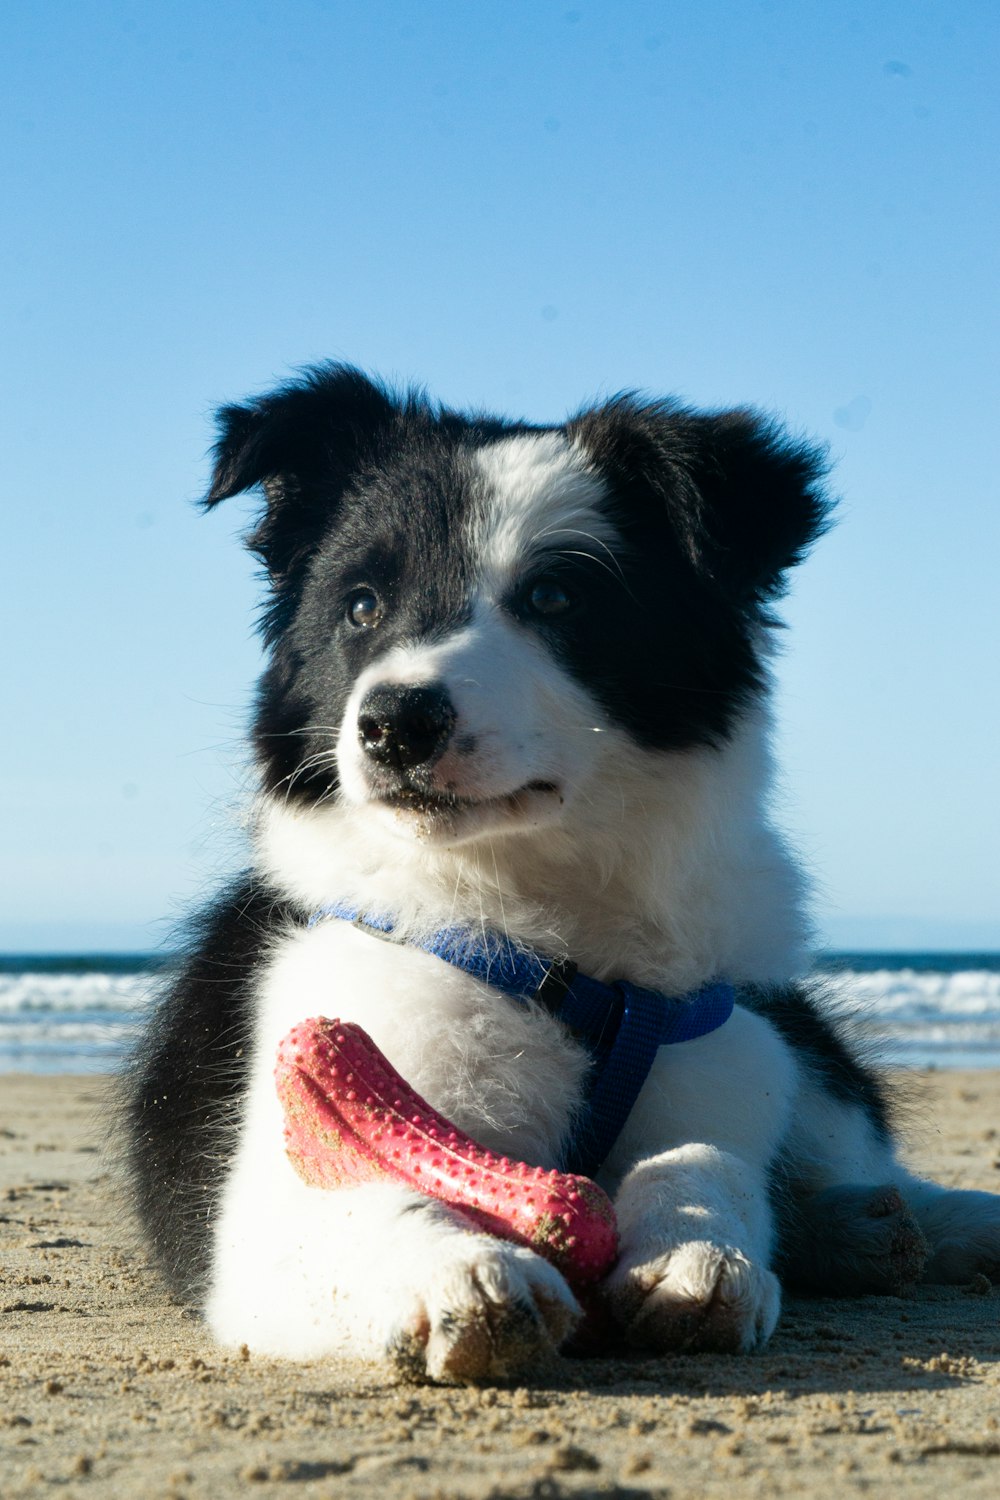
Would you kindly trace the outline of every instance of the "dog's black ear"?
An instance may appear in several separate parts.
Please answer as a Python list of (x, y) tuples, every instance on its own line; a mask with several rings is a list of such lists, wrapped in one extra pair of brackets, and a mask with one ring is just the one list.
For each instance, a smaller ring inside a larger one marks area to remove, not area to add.
[(832, 507), (824, 486), (829, 467), (826, 448), (791, 438), (773, 418), (745, 409), (694, 418), (695, 445), (690, 464), (696, 493), (695, 528), (713, 575), (737, 592), (762, 600), (781, 594), (785, 572), (802, 561), (811, 545), (829, 527)]
[(246, 541), (262, 559), (275, 582), (284, 580), (327, 525), (346, 484), (400, 414), (400, 408), (382, 387), (352, 367), (336, 364), (321, 365), (268, 394), (243, 404), (223, 407), (216, 413), (220, 436), (213, 450), (214, 466), (211, 486), (202, 503), (207, 509), (243, 491), (260, 486), (267, 500), (266, 511)]
[(825, 449), (790, 438), (775, 420), (749, 409), (702, 415), (672, 402), (648, 402), (627, 393), (579, 416), (569, 429), (599, 466), (610, 474), (617, 490), (664, 505), (680, 547), (697, 570), (739, 604), (762, 602), (781, 594), (785, 572), (799, 561), (828, 524), (831, 506), (823, 487), (828, 467)]

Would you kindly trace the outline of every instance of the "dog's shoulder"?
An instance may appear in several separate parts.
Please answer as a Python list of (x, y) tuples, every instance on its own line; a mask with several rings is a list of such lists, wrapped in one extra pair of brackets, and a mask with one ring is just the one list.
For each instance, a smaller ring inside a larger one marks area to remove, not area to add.
[(858, 1018), (847, 1011), (817, 978), (783, 985), (757, 985), (741, 987), (740, 1004), (764, 1017), (785, 1041), (823, 1092), (843, 1104), (859, 1106), (879, 1137), (887, 1140), (892, 1132), (892, 1099), (881, 1069), (868, 1063)]

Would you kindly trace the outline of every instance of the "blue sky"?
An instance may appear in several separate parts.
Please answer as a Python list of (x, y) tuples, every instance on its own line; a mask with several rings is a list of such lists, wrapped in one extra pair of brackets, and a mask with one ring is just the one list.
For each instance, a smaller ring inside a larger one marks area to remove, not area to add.
[(575, 3), (354, 0), (146, 4), (7, 0), (0, 22), (6, 69), (1, 150), (6, 226), (0, 245), (3, 322), (4, 651), (0, 948), (155, 944), (168, 918), (240, 859), (241, 731), (259, 655), (251, 626), (258, 584), (236, 538), (252, 506), (198, 516), (214, 404), (260, 389), (307, 361), (335, 356), (427, 387), (450, 403), (486, 405), (535, 420), (558, 420), (589, 397), (632, 386), (709, 405), (755, 402), (832, 445), (842, 520), (795, 579), (780, 685), (781, 818), (818, 878), (820, 930), (834, 944), (1000, 946), (997, 415), (997, 88), (1000, 10), (991, 3)]

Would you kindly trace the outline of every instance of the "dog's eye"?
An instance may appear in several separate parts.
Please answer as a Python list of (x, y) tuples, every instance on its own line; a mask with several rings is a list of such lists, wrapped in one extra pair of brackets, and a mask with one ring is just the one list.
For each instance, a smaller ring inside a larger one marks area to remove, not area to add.
[(573, 601), (566, 589), (552, 579), (542, 579), (534, 584), (528, 596), (528, 604), (535, 614), (547, 617), (559, 615), (570, 609)]
[(350, 595), (346, 612), (347, 620), (358, 629), (375, 628), (383, 618), (383, 607), (377, 595), (369, 588), (358, 588)]

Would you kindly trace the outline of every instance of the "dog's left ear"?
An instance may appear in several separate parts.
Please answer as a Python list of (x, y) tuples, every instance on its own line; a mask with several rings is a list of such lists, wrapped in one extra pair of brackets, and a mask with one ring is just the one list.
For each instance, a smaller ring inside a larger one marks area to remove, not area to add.
[(260, 487), (267, 505), (247, 541), (248, 546), (262, 559), (276, 587), (285, 585), (334, 514), (346, 486), (382, 436), (398, 421), (402, 409), (382, 386), (351, 366), (329, 363), (305, 371), (301, 377), (244, 404), (224, 407), (216, 414), (220, 437), (215, 445), (212, 484), (203, 502), (206, 509), (246, 490)]
[(781, 594), (785, 572), (799, 561), (828, 526), (831, 507), (823, 483), (828, 467), (825, 449), (790, 438), (775, 420), (749, 409), (704, 415), (670, 402), (647, 402), (626, 394), (581, 415), (570, 426), (570, 432), (628, 499), (665, 508), (679, 547), (699, 572), (738, 604), (760, 603)]

